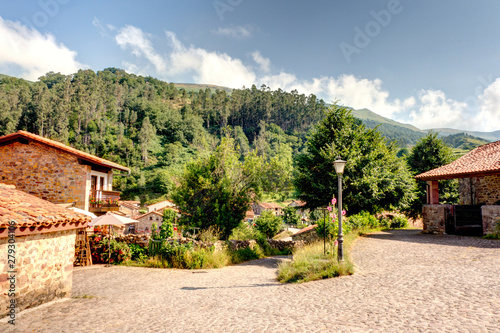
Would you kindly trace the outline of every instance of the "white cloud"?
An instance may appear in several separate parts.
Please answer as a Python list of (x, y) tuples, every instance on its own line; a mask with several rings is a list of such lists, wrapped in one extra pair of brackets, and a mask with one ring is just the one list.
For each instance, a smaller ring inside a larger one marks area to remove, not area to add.
[(464, 112), (468, 104), (450, 99), (445, 96), (445, 93), (439, 90), (422, 90), (419, 92), (417, 109), (410, 112), (411, 123), (416, 126), (423, 129), (434, 128), (451, 127), (455, 128), (464, 126), (466, 120), (464, 116)]
[(118, 35), (116, 35), (115, 39), (117, 43), (121, 48), (125, 50), (130, 49), (133, 54), (138, 57), (144, 56), (145, 58), (153, 64), (157, 71), (164, 72), (166, 68), (164, 61), (160, 55), (156, 52), (151, 43), (148, 36), (144, 34), (142, 30), (133, 26), (127, 26), (121, 29), (120, 28)]
[(259, 51), (255, 51), (252, 53), (252, 57), (255, 62), (260, 66), (260, 70), (264, 72), (268, 72), (270, 71), (271, 63), (270, 59), (268, 58), (263, 57)]
[(479, 107), (479, 113), (474, 119), (477, 126), (481, 126), (481, 131), (494, 131), (500, 129), (500, 78), (497, 78), (494, 82), (484, 89), (483, 93), (478, 98), (480, 106)]
[[(457, 101), (449, 98), (441, 90), (422, 90), (415, 96), (409, 96), (403, 99), (391, 98), (389, 92), (383, 88), (383, 82), (379, 79), (372, 80), (345, 74), (337, 77), (325, 76), (304, 80), (289, 72), (271, 73), (271, 61), (256, 50), (251, 55), (254, 63), (246, 64), (240, 59), (231, 57), (228, 54), (185, 45), (170, 31), (165, 32), (170, 50), (165, 54), (159, 54), (153, 46), (150, 36), (132, 25), (119, 30), (115, 40), (123, 49), (131, 51), (136, 56), (146, 60), (146, 64), (139, 65), (130, 63), (124, 63), (127, 69), (137, 74), (154, 75), (165, 80), (200, 83), (208, 83), (235, 88), (248, 87), (255, 83), (258, 87), (264, 84), (273, 89), (281, 88), (286, 91), (296, 90), (304, 94), (314, 94), (328, 102), (338, 101), (342, 104), (356, 109), (367, 108), (378, 114), (389, 118), (411, 123), (419, 128), (431, 128), (450, 127), (467, 130), (491, 131), (500, 129), (497, 119), (500, 119), (500, 78), (493, 82), (474, 98), (474, 103)], [(259, 66), (257, 71), (254, 62)]]
[(215, 33), (219, 35), (232, 37), (233, 38), (240, 39), (247, 38), (252, 36), (251, 28), (247, 28), (240, 26), (235, 27), (219, 28)]
[[(53, 35), (49, 34), (42, 34), (35, 29), (31, 29), (18, 22), (5, 20), (0, 17), (0, 73), (9, 74), (21, 77), (28, 80), (36, 80), (50, 71), (57, 72), (64, 74), (71, 74), (86, 66), (80, 63), (76, 59), (77, 53), (69, 49), (61, 43), (58, 43)], [(16, 71), (17, 68), (21, 70)]]

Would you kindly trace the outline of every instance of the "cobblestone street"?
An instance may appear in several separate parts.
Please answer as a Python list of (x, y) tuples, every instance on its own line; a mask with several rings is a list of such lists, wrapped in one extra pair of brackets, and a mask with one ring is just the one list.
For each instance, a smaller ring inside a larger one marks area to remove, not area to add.
[(417, 229), (375, 233), (358, 239), (350, 252), (356, 267), (355, 275), (301, 284), (281, 284), (275, 281), (277, 258), (269, 258), (215, 270), (182, 270), (95, 266), (75, 269), (73, 281), (73, 297), (69, 300), (53, 303), (18, 314), (15, 327), (6, 323), (5, 319), (0, 322), (0, 332), (237, 332), (500, 332), (500, 242), (469, 237), (424, 235)]

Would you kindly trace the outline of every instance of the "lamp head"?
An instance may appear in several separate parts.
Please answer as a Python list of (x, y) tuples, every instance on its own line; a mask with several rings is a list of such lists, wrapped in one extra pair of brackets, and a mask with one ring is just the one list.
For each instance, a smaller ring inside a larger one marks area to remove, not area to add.
[(334, 164), (335, 170), (337, 174), (343, 174), (345, 165), (347, 162), (341, 159), (340, 156), (333, 162)]

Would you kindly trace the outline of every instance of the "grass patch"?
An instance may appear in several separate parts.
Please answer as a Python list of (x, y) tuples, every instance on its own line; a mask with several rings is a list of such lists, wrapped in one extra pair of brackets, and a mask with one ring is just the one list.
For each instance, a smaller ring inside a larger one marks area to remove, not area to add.
[(323, 279), (346, 275), (351, 275), (354, 271), (354, 266), (348, 254), (352, 245), (357, 238), (368, 233), (381, 230), (379, 228), (362, 228), (347, 234), (344, 238), (344, 262), (338, 262), (337, 257), (338, 248), (331, 242), (327, 243), (326, 250), (326, 254), (324, 254), (324, 244), (322, 240), (299, 249), (293, 255), (293, 260), (290, 262), (283, 262), (279, 264), (277, 276), (278, 281), (283, 283), (298, 282), (298, 283)]

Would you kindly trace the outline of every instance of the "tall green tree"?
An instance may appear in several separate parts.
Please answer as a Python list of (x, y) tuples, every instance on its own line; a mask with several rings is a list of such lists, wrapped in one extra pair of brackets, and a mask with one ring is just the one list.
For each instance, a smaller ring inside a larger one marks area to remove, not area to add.
[(244, 162), (240, 161), (238, 152), (236, 151), (234, 139), (225, 136), (213, 154), (206, 158), (202, 158), (188, 165), (178, 187), (173, 193), (172, 198), (184, 215), (183, 223), (204, 229), (214, 225), (218, 227), (224, 238), (228, 238), (232, 231), (243, 220), (253, 198), (258, 197), (260, 185), (260, 179), (261, 160), (254, 154), (250, 154)]
[[(452, 149), (448, 146), (438, 137), (438, 133), (434, 132), (430, 132), (417, 143), (412, 149), (410, 153), (407, 157), (407, 162), (411, 171), (413, 176), (453, 162), (453, 154)], [(439, 182), (439, 200), (443, 203), (458, 203), (458, 180), (443, 180)], [(409, 215), (416, 216), (421, 215), (422, 205), (426, 203), (426, 182), (422, 181), (417, 181), (417, 187), (416, 196), (408, 209)]]
[(394, 145), (386, 143), (380, 133), (375, 130), (367, 129), (358, 119), (354, 118), (346, 107), (332, 105), (325, 115), (324, 119), (310, 132), (305, 151), (296, 157), (296, 175), (294, 183), (299, 194), (299, 198), (307, 203), (307, 208), (314, 208), (327, 205), (331, 198), (338, 192), (336, 175), (333, 162), (339, 157), (347, 161), (343, 177), (343, 188), (344, 204), (352, 214), (362, 211), (376, 212), (381, 210), (407, 207), (413, 201), (415, 184), (405, 163), (396, 157)]

